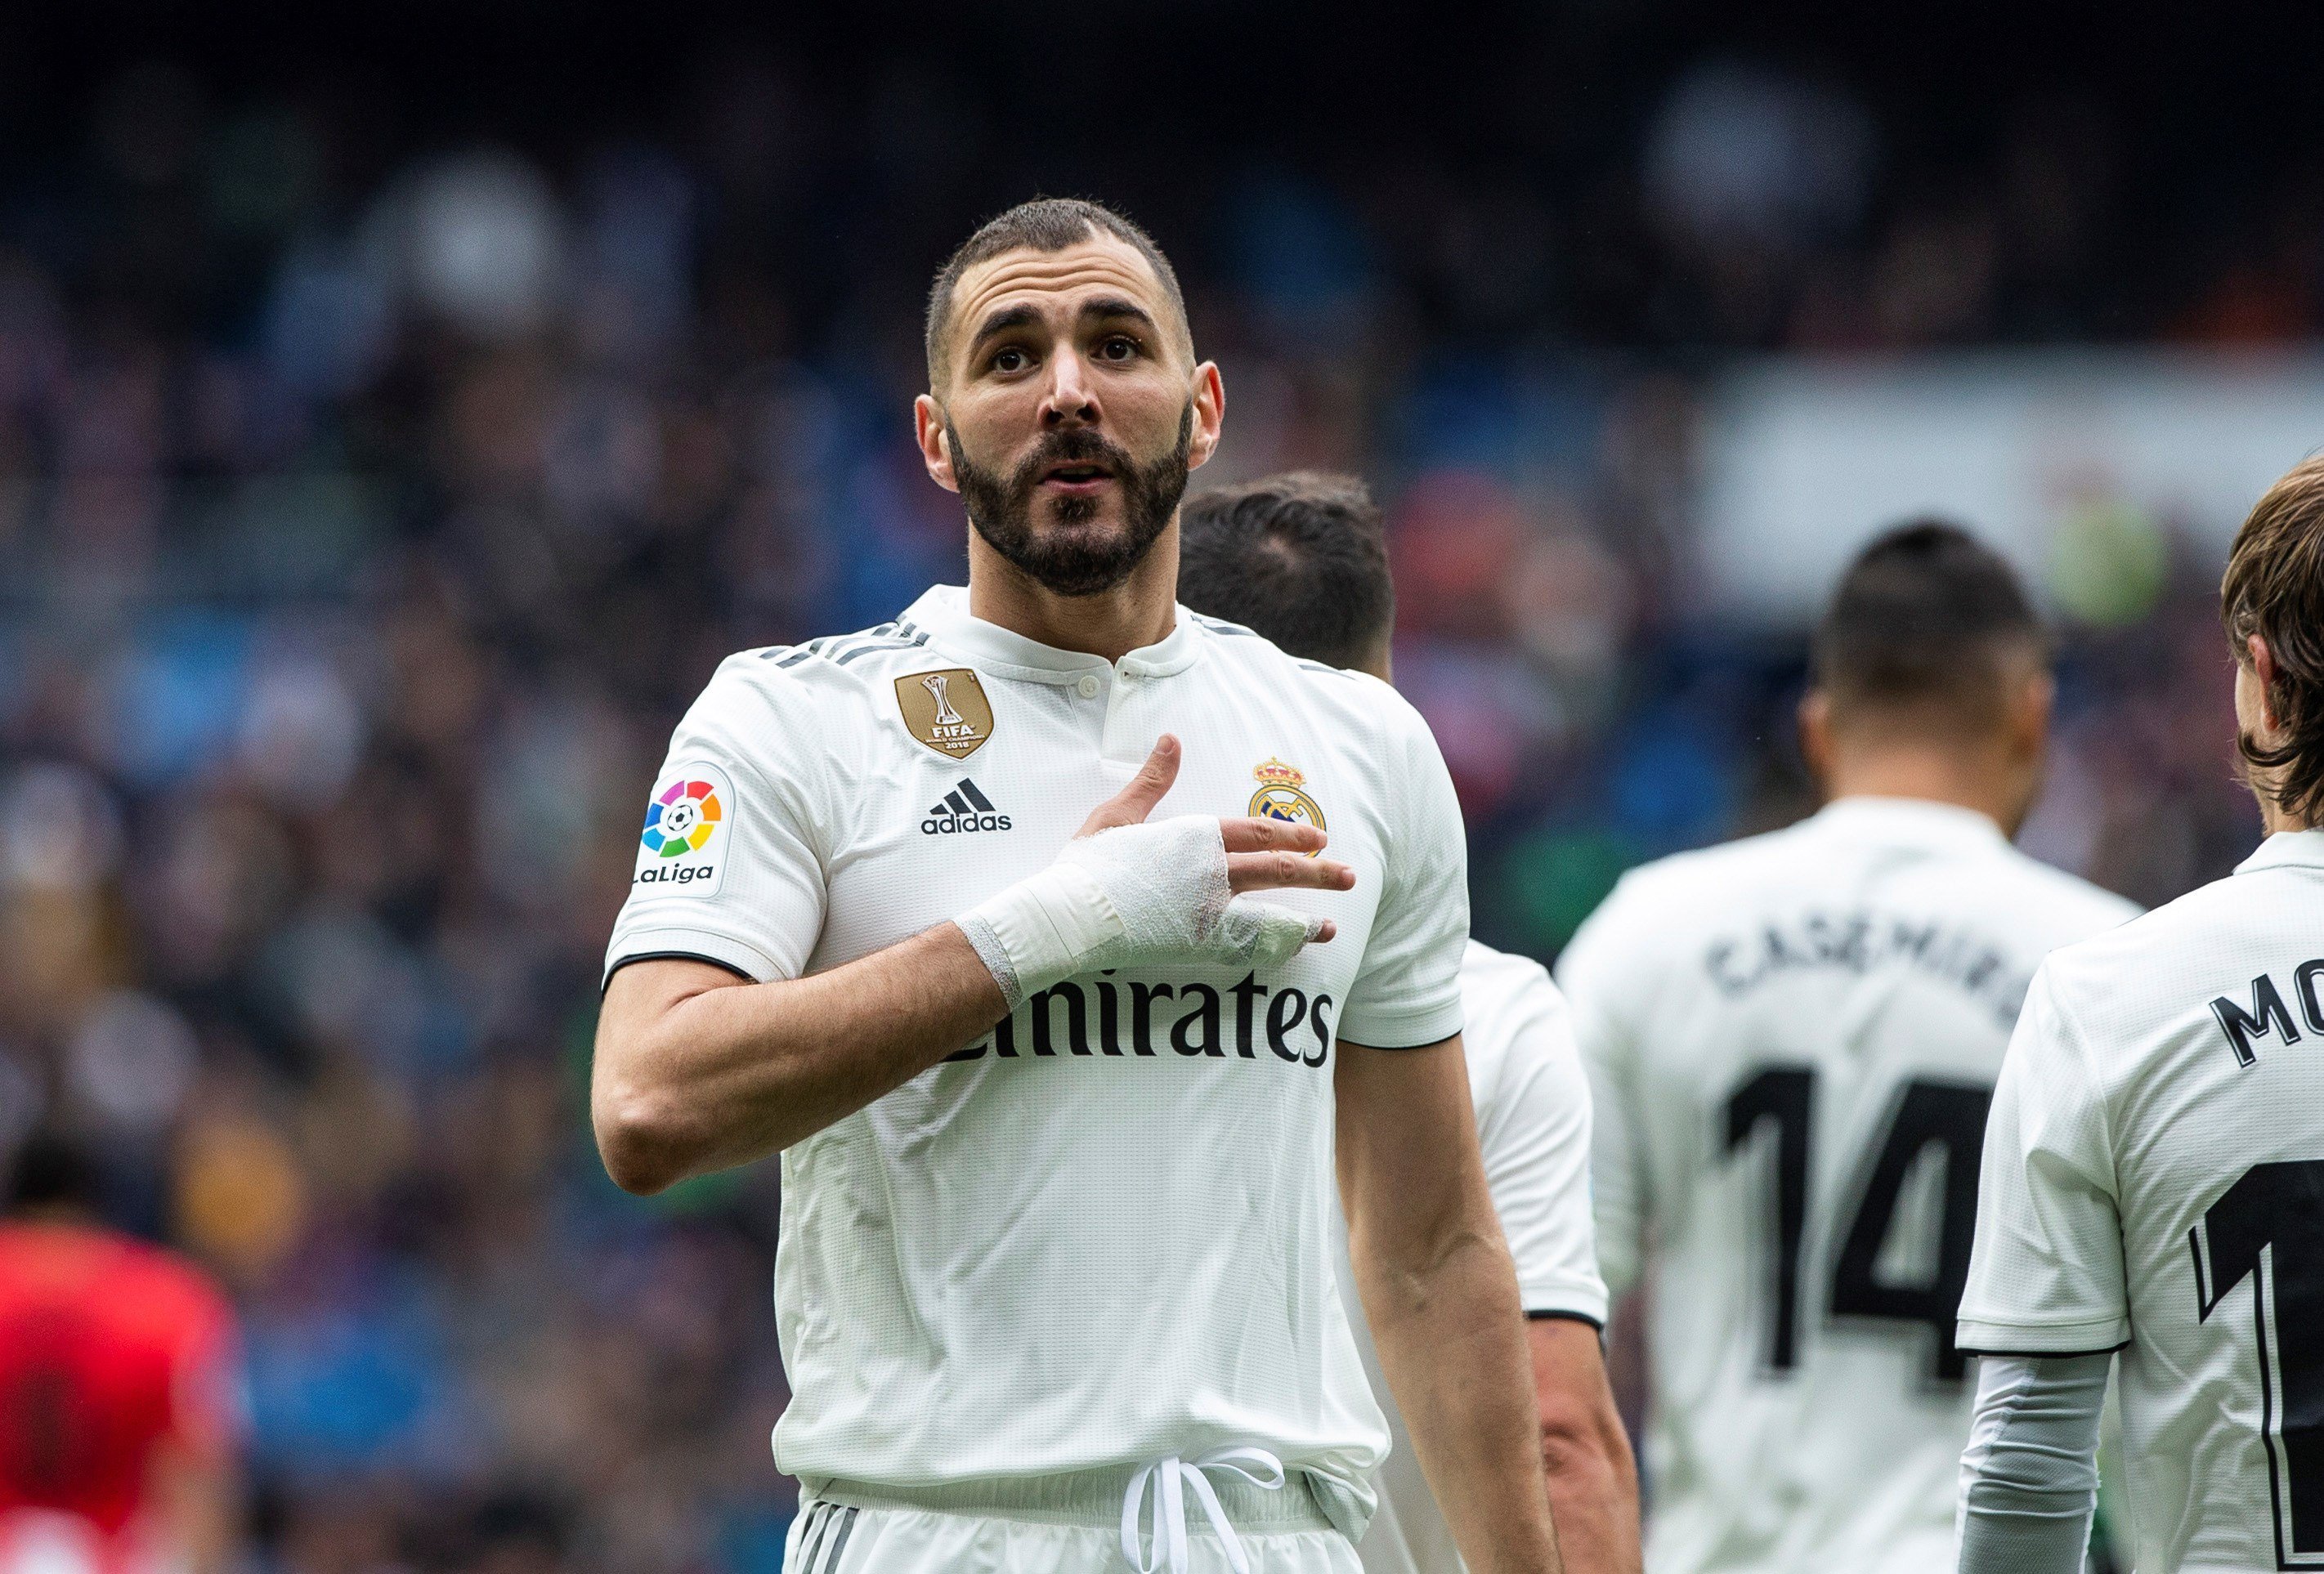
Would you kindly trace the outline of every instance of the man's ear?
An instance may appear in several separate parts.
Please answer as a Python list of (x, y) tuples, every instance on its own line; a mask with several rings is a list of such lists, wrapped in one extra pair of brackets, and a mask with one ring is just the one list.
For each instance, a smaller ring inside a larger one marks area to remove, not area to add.
[(1222, 376), (1215, 363), (1204, 362), (1195, 369), (1192, 396), (1193, 419), (1189, 439), (1188, 468), (1198, 468), (1208, 462), (1217, 448), (1222, 432), (1224, 398)]
[(2054, 678), (2045, 667), (2029, 675), (2021, 687), (2009, 715), (2011, 743), (2020, 758), (2038, 758), (2045, 751), (2055, 703), (2056, 686)]
[(939, 485), (955, 493), (961, 491), (953, 464), (948, 434), (942, 410), (932, 395), (923, 393), (914, 400), (916, 434), (927, 474)]
[(2266, 732), (2274, 733), (2280, 732), (2281, 723), (2273, 704), (2273, 692), (2278, 667), (2264, 637), (2255, 633), (2246, 637), (2246, 649), (2254, 673), (2257, 680), (2262, 724)]
[(1829, 695), (1820, 689), (1812, 687), (1801, 697), (1796, 714), (1798, 739), (1803, 759), (1811, 778), (1821, 787), (1829, 780), (1831, 764), (1831, 705)]

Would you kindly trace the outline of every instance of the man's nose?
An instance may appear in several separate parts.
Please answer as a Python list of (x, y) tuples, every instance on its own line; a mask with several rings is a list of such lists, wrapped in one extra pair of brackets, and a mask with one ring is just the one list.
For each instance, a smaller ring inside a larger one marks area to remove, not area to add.
[(1078, 425), (1096, 425), (1102, 419), (1102, 410), (1088, 364), (1077, 351), (1068, 350), (1052, 357), (1049, 387), (1040, 412), (1044, 428), (1056, 428)]

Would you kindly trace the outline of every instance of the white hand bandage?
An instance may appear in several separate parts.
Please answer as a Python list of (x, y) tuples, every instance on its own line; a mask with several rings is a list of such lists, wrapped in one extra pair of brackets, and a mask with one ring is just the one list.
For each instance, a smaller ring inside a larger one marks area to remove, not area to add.
[(996, 895), (955, 920), (999, 983), (1012, 1012), (1028, 996), (1072, 976), (1154, 958), (1203, 958), (1253, 968), (1280, 965), (1320, 933), (1324, 920), (1232, 894), (1219, 820), (1192, 815), (1106, 830), (1069, 842), (1049, 867)]

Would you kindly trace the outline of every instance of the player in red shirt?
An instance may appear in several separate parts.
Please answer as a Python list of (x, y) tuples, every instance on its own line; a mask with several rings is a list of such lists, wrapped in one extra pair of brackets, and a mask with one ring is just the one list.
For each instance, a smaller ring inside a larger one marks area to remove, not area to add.
[(0, 1228), (0, 1574), (211, 1574), (227, 1565), (236, 1533), (238, 1413), (234, 1317), (225, 1296), (195, 1268), (166, 1251), (102, 1227), (92, 1207), (92, 1167), (69, 1142), (36, 1135), (19, 1150)]

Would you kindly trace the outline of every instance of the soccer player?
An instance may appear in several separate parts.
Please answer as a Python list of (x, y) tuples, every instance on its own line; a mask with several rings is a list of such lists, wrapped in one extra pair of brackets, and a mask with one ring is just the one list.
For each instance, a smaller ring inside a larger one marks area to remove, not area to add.
[(1967, 1264), (1987, 1107), (2029, 978), (2051, 949), (2121, 923), (2130, 905), (2017, 852), (2008, 842), (2035, 795), (2052, 700), (2044, 633), (2008, 566), (1960, 529), (1928, 520), (1884, 534), (1847, 571), (1815, 634), (1799, 736), (1827, 805), (1792, 828), (1651, 864), (1627, 875), (1559, 961), (1595, 1095), (1594, 1180), (1601, 1264), (1618, 1296), (1650, 1268), (1647, 1568), (1658, 1574), (1932, 1574), (1952, 1565), (1954, 1485), (1972, 1396), (1952, 1327)]
[[(1470, 942), (1462, 959), (1463, 1045), (1480, 1150), (1501, 1228), (1514, 1257), (1526, 1314), (1550, 1500), (1569, 1574), (1636, 1574), (1639, 1567), (1637, 1479), (1629, 1445), (1608, 1384), (1600, 1337), (1608, 1299), (1596, 1261), (1589, 1190), (1590, 1096), (1563, 999), (1540, 964)], [(1202, 493), (1183, 510), (1179, 597), (1185, 607), (1252, 629), (1291, 655), (1389, 679), (1393, 588), (1379, 511), (1358, 478), (1295, 473)], [(1443, 1574), (1461, 1566), (1449, 1530), (1412, 1452), (1361, 1325), (1357, 1339), (1396, 1440), (1376, 1478), (1381, 1505), (1357, 1551), (1368, 1574)], [(1343, 1296), (1354, 1295), (1344, 1253), (1340, 1257)]]
[(2111, 933), (2059, 951), (2039, 970), (2004, 1065), (1987, 1136), (1973, 1259), (1960, 1312), (1959, 1343), (1982, 1352), (1974, 1433), (1962, 1462), (1962, 1569), (1982, 1574), (2071, 1574), (2080, 1569), (2096, 1481), (2093, 1459), (2101, 1401), (2115, 1353), (2135, 1567), (2144, 1574), (2324, 1567), (2324, 461), (2309, 460), (2259, 501), (2234, 543), (2222, 589), (2240, 751), (2269, 836), (2235, 872)]
[(95, 1214), (91, 1167), (74, 1144), (40, 1133), (25, 1141), (14, 1161), (5, 1222), (0, 1222), (0, 1571), (70, 1570), (77, 1574), (213, 1574), (230, 1566), (239, 1498), (234, 1316), (223, 1295), (196, 1269), (164, 1251), (100, 1227)]
[(968, 239), (935, 280), (925, 328), (930, 388), (915, 407), (925, 466), (968, 513), (969, 585), (937, 588), (874, 631), (730, 658), (679, 727), (649, 805), (632, 894), (610, 943), (592, 1102), (601, 1151), (615, 1180), (639, 1192), (779, 1150), (785, 1183), (775, 1300), (792, 1402), (775, 1431), (776, 1459), (804, 1487), (786, 1566), (807, 1574), (1120, 1568), (1351, 1574), (1386, 1438), (1333, 1280), (1327, 1164), (1335, 1152), (1359, 1284), (1392, 1386), (1463, 1552), (1480, 1570), (1559, 1566), (1533, 1432), (1519, 1296), (1478, 1155), (1460, 1039), (1466, 863), (1458, 804), (1425, 723), (1376, 679), (1295, 661), (1261, 639), (1203, 623), (1176, 608), (1178, 501), (1218, 441), (1225, 396), (1217, 366), (1197, 359), (1174, 273), (1142, 231), (1098, 205), (1043, 199), (1003, 213)]

